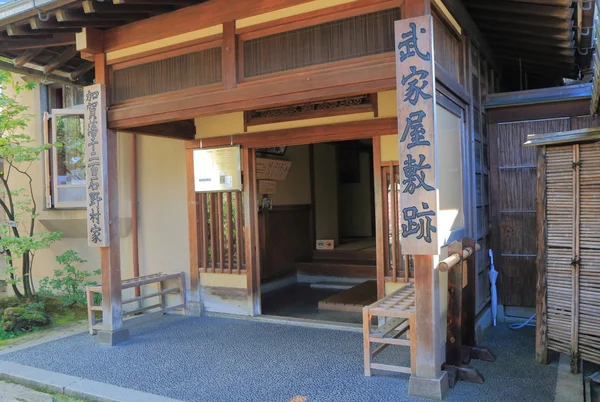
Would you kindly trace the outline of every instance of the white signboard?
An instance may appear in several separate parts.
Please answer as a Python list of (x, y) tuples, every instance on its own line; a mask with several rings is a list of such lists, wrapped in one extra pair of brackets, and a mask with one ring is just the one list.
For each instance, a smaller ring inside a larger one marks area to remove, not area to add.
[(106, 140), (107, 132), (106, 103), (106, 92), (103, 84), (95, 84), (84, 88), (85, 149), (86, 171), (87, 224), (88, 234), (88, 245), (94, 247), (109, 247), (109, 225), (107, 184), (108, 185), (106, 168), (107, 148)]
[(215, 192), (242, 191), (240, 145), (216, 148), (198, 149), (193, 150), (194, 174), (195, 192)]
[(424, 255), (435, 255), (439, 254), (438, 243), (438, 198), (437, 149), (435, 129), (435, 79), (433, 41), (433, 22), (430, 16), (395, 21), (395, 36), (397, 91), (400, 175), (401, 241), (403, 254)]

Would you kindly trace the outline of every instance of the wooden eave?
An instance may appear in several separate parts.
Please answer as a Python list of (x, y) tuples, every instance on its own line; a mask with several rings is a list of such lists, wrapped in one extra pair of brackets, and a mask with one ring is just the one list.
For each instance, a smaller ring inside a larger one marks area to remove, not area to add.
[(87, 28), (102, 30), (114, 28), (164, 13), (169, 13), (180, 8), (200, 3), (207, 0), (108, 0), (104, 2), (69, 0), (51, 1), (40, 7), (42, 19), (40, 19), (37, 10), (31, 9), (0, 20), (0, 56), (10, 59), (14, 63), (3, 63), (2, 68), (17, 73), (43, 76), (47, 81), (76, 83), (84, 85), (93, 81), (93, 65), (76, 51), (76, 34)]
[(596, 141), (600, 141), (600, 128), (596, 127), (594, 128), (590, 128), (547, 134), (529, 134), (527, 137), (527, 141), (522, 145), (527, 146), (534, 146), (557, 145), (571, 143), (576, 143)]
[(565, 78), (577, 78), (580, 71), (585, 71), (590, 68), (592, 51), (587, 51), (590, 46), (591, 29), (587, 29), (591, 24), (595, 5), (591, 3), (591, 8), (586, 10), (580, 7), (578, 2), (562, 0), (466, 0), (465, 4), (475, 22), (489, 42), (492, 49), (499, 59), (504, 69), (519, 71), (545, 76), (550, 80)]

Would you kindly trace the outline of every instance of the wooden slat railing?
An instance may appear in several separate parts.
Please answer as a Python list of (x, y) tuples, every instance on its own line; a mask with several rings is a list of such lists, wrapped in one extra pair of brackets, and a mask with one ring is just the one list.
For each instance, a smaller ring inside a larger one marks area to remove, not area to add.
[(242, 199), (242, 192), (219, 193), (197, 193), (198, 214), (198, 232), (199, 268), (200, 272), (232, 274), (239, 274), (245, 272), (244, 245), (244, 231)]
[(399, 203), (401, 187), (398, 161), (391, 161), (382, 166), (382, 178), (383, 182), (382, 191), (383, 209), (388, 212), (384, 214), (384, 225), (387, 229), (387, 242), (384, 241), (384, 279), (388, 282), (411, 282), (414, 278), (414, 267), (412, 256), (402, 255), (400, 243), (401, 229), (401, 211)]

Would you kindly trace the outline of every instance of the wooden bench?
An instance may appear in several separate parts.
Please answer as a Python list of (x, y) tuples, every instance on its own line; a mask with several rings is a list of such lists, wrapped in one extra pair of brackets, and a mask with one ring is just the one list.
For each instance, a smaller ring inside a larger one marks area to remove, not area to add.
[[(409, 374), (414, 373), (416, 356), (415, 313), (415, 289), (413, 283), (409, 283), (382, 299), (370, 305), (363, 308), (364, 354), (364, 370), (365, 376), (371, 376), (371, 370), (375, 369)], [(376, 363), (371, 361), (389, 345), (406, 346), (410, 347), (411, 366), (407, 367)], [(385, 323), (373, 330), (370, 325), (373, 316), (386, 319)], [(370, 343), (381, 344), (372, 351)], [(407, 334), (409, 339), (399, 339), (403, 334)]]
[[(128, 321), (133, 320), (137, 314), (144, 313), (141, 317), (147, 317), (151, 315), (165, 314), (166, 312), (179, 309), (183, 310), (185, 306), (185, 286), (183, 273), (169, 274), (158, 273), (150, 275), (123, 280), (121, 283), (122, 290), (150, 285), (157, 285), (157, 291), (130, 298), (122, 301), (123, 306), (131, 303), (140, 302), (147, 299), (155, 298), (159, 299), (157, 303), (137, 308), (123, 313), (123, 319), (130, 317)], [(97, 323), (95, 316), (95, 311), (102, 311), (102, 305), (94, 305), (94, 293), (102, 294), (102, 286), (86, 286), (86, 294), (88, 309), (88, 321), (90, 334), (94, 335), (96, 328), (94, 328)], [(180, 303), (173, 306), (166, 306), (166, 295), (172, 293), (180, 293)], [(169, 288), (164, 288), (164, 282), (168, 280), (178, 280), (178, 286)], [(147, 312), (154, 309), (155, 311)]]

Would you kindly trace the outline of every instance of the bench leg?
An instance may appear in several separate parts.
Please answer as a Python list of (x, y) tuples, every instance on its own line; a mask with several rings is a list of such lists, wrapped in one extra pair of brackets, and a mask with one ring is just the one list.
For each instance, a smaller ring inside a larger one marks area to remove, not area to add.
[(416, 375), (416, 322), (415, 315), (413, 312), (409, 317), (409, 328), (410, 350), (410, 359), (411, 373)]
[(88, 321), (89, 331), (91, 335), (94, 335), (94, 331), (93, 327), (95, 324), (95, 312), (91, 309), (94, 304), (93, 292), (86, 288), (87, 309), (88, 311)]
[(184, 275), (182, 272), (179, 277), (179, 284), (180, 300), (180, 304), (183, 306), (181, 310), (182, 315), (185, 315), (185, 304), (186, 306), (185, 297), (185, 284)]
[(370, 331), (370, 324), (371, 318), (368, 307), (363, 307), (363, 323), (364, 345), (364, 376), (371, 376), (371, 354)]
[[(159, 297), (160, 304), (161, 306), (161, 310), (165, 311), (166, 305), (165, 298), (165, 294), (161, 294)], [(162, 281), (158, 281), (157, 284), (158, 292), (162, 292), (164, 289), (164, 285)]]

